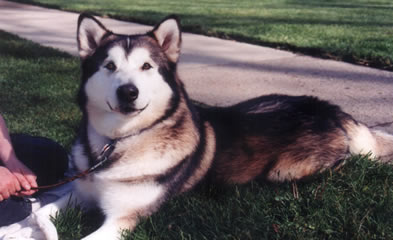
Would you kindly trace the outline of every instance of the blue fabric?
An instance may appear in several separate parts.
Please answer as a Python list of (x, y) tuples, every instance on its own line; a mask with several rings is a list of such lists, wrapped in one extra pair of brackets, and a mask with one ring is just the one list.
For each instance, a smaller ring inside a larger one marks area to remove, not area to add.
[(30, 201), (27, 200), (23, 198), (13, 197), (9, 198), (0, 202), (0, 227), (2, 226), (6, 226), (13, 223), (20, 221), (29, 216), (32, 211), (32, 207)]

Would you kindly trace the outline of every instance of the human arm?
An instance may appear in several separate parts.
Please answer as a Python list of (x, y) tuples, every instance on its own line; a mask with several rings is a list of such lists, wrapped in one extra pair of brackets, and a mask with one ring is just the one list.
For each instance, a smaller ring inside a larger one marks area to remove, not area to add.
[[(5, 194), (5, 197), (9, 195), (5, 192), (9, 192), (11, 196), (12, 195), (32, 195), (35, 191), (30, 189), (33, 187), (37, 187), (36, 177), (34, 173), (28, 168), (16, 157), (6, 125), (4, 120), (0, 114), (0, 159), (5, 167), (15, 178), (9, 178), (10, 176), (3, 168), (0, 174), (0, 181), (4, 183), (15, 180), (17, 180), (15, 184), (6, 184), (0, 185), (0, 193)], [(13, 185), (16, 187), (9, 187)], [(19, 193), (18, 191), (22, 189)]]

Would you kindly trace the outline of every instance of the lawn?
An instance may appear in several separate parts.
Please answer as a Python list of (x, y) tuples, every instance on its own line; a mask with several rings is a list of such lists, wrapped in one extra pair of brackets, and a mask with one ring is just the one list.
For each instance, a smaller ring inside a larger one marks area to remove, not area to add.
[(75, 135), (79, 120), (81, 115), (75, 103), (75, 93), (77, 89), (79, 81), (79, 62), (76, 58), (49, 48), (44, 48), (34, 43), (22, 40), (17, 37), (4, 32), (0, 31), (0, 110), (7, 123), (12, 132), (21, 132), (48, 137), (56, 140), (63, 145), (69, 148)]
[(89, 0), (85, 1), (71, 0), (66, 1), (58, 0), (14, 0), (14, 1), (45, 6), (64, 10), (81, 12), (86, 11), (103, 16), (149, 24), (154, 24), (167, 15), (175, 13), (180, 16), (185, 30), (192, 32), (232, 39), (289, 50), (315, 56), (330, 58), (389, 70), (393, 70), (393, 2), (389, 0), (278, 0), (217, 0), (211, 1), (205, 0), (193, 1), (171, 0), (166, 1), (154, 0), (117, 0), (109, 2), (105, 0)]
[[(288, 183), (277, 185), (255, 182), (245, 185), (221, 187), (213, 186), (202, 186), (194, 191), (174, 198), (164, 205), (161, 210), (152, 216), (142, 220), (134, 232), (123, 231), (123, 239), (145, 240), (152, 239), (160, 240), (164, 239), (225, 239), (229, 240), (260, 239), (393, 239), (393, 166), (376, 164), (365, 157), (356, 156), (350, 159), (344, 167), (336, 172), (327, 172), (308, 182)], [(79, 75), (78, 59), (67, 54), (32, 43), (0, 31), (0, 111), (4, 116), (12, 132), (26, 132), (53, 138), (69, 149), (75, 134), (80, 116), (74, 97), (77, 91)], [(58, 216), (54, 221), (60, 233), (60, 239), (77, 239), (93, 230), (96, 226), (96, 213), (82, 215), (78, 208), (71, 208)]]

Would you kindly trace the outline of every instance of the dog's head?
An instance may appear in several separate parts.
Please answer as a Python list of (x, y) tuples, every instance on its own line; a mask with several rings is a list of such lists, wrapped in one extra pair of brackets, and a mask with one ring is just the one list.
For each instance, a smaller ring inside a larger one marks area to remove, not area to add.
[(146, 34), (136, 35), (122, 35), (111, 32), (100, 22), (95, 18), (86, 14), (81, 14), (78, 21), (77, 38), (79, 54), (82, 62), (82, 81), (78, 97), (79, 103), (90, 124), (98, 133), (111, 138), (116, 138), (135, 133), (150, 127), (162, 119), (172, 111), (179, 95), (178, 91), (179, 85), (176, 78), (176, 64), (180, 54), (181, 34), (179, 23), (176, 17), (168, 17)]

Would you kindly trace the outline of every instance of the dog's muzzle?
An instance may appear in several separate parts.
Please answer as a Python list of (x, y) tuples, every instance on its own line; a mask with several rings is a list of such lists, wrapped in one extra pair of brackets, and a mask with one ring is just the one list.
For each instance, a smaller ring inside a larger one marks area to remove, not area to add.
[(123, 113), (129, 113), (135, 111), (134, 103), (135, 101), (138, 97), (139, 92), (137, 88), (132, 84), (127, 84), (119, 87), (116, 92), (119, 103), (119, 110)]

